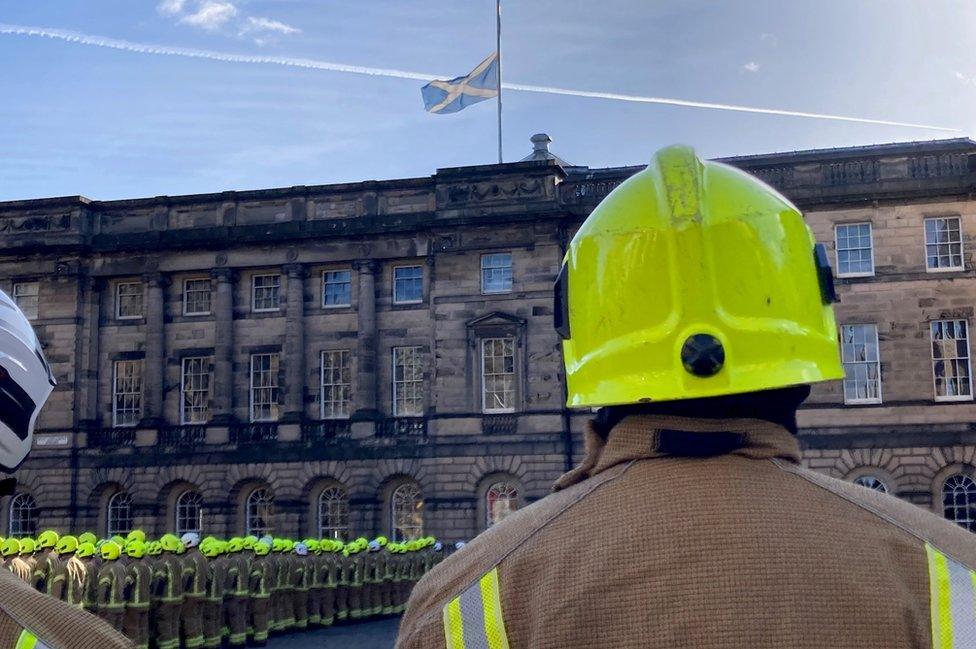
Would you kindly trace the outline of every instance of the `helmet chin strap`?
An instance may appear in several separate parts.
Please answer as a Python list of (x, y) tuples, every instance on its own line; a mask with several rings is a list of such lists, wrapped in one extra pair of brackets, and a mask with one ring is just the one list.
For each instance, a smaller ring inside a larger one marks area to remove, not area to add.
[(11, 477), (9, 478), (0, 479), (0, 497), (12, 495), (15, 493), (16, 486), (17, 482), (16, 478)]

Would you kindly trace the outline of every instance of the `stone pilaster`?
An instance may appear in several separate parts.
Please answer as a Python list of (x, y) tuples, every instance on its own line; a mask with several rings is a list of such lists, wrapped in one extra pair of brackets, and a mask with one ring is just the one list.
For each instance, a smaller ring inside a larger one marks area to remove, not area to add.
[(150, 273), (142, 277), (147, 286), (147, 299), (145, 311), (146, 323), (146, 344), (143, 374), (143, 425), (151, 426), (160, 424), (163, 420), (163, 392), (165, 381), (165, 369), (166, 365), (164, 328), (165, 312), (165, 288), (168, 282), (167, 278), (160, 273)]
[(78, 361), (81, 365), (80, 395), (77, 402), (78, 410), (79, 427), (86, 430), (100, 425), (98, 394), (100, 321), (100, 312), (101, 296), (105, 289), (105, 283), (102, 279), (89, 276), (83, 279), (81, 314), (83, 343), (82, 356)]
[(214, 291), (215, 339), (213, 389), (211, 405), (211, 420), (215, 423), (232, 423), (234, 419), (234, 404), (233, 395), (234, 378), (233, 371), (234, 349), (233, 292), (236, 273), (230, 268), (214, 268), (211, 272)]
[(358, 343), (356, 361), (356, 383), (354, 387), (356, 411), (353, 416), (358, 419), (372, 419), (378, 414), (377, 403), (377, 351), (376, 292), (375, 281), (379, 266), (375, 260), (358, 260), (353, 265), (358, 272)]
[(284, 269), (287, 278), (286, 295), (286, 313), (284, 354), (285, 384), (285, 405), (282, 421), (289, 422), (301, 421), (304, 415), (305, 369), (304, 300), (304, 290), (306, 271), (302, 264), (287, 264)]

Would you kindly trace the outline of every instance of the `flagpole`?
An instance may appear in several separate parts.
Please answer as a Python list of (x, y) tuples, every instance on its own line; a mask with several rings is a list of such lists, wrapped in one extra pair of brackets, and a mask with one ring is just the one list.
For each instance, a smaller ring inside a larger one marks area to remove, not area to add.
[(497, 97), (497, 124), (498, 146), (498, 164), (503, 163), (502, 138), (502, 70), (501, 47), (501, 0), (496, 0), (496, 31), (497, 83), (498, 88)]

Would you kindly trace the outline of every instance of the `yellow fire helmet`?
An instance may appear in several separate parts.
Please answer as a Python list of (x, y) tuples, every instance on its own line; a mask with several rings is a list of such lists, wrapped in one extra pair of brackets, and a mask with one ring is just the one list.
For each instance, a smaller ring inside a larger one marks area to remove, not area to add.
[(146, 535), (144, 531), (137, 529), (129, 532), (125, 538), (127, 542), (137, 540), (144, 543), (146, 540)]
[(144, 542), (137, 539), (134, 539), (127, 541), (124, 551), (127, 556), (137, 559), (143, 558), (146, 551), (146, 545)]
[(28, 537), (20, 540), (20, 548), (19, 550), (21, 555), (33, 554), (36, 548), (36, 541), (32, 538)]
[(94, 533), (90, 532), (82, 532), (78, 537), (79, 544), (86, 543), (90, 543), (93, 545), (97, 542), (98, 538)]
[(208, 543), (200, 543), (200, 551), (205, 557), (212, 558), (217, 558), (220, 554), (220, 544), (216, 541)]
[(52, 530), (45, 530), (37, 537), (36, 546), (37, 550), (53, 548), (57, 545), (59, 538), (58, 533)]
[(836, 299), (825, 249), (816, 243), (799, 210), (779, 193), (748, 174), (720, 163), (701, 160), (689, 146), (671, 146), (658, 151), (647, 168), (618, 186), (589, 216), (571, 241), (555, 286), (555, 324), (563, 344), (570, 407), (608, 406), (728, 395), (843, 378), (832, 302)]
[(90, 542), (84, 542), (79, 544), (77, 550), (75, 554), (76, 557), (81, 558), (92, 557), (95, 553), (95, 545)]
[(172, 534), (164, 534), (159, 540), (163, 551), (173, 553), (179, 553), (183, 546), (179, 538)]
[(19, 554), (20, 550), (20, 542), (15, 538), (7, 538), (4, 542), (2, 546), (0, 546), (0, 554), (5, 557), (13, 556)]
[(256, 556), (263, 556), (268, 555), (271, 549), (270, 545), (263, 541), (259, 541), (253, 545), (253, 551)]
[(118, 559), (121, 554), (121, 546), (114, 541), (109, 540), (101, 545), (100, 551), (102, 559), (108, 561), (113, 561)]
[(158, 556), (162, 554), (163, 550), (162, 545), (160, 541), (156, 540), (147, 543), (146, 554), (150, 556)]
[(55, 551), (60, 555), (69, 554), (74, 553), (77, 549), (79, 544), (77, 538), (71, 535), (65, 535), (60, 538), (55, 547)]

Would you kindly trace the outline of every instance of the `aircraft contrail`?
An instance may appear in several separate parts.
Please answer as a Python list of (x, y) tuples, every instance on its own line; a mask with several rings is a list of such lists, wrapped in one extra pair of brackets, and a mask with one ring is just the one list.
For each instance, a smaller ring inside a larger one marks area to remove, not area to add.
[[(55, 28), (24, 26), (0, 23), (0, 35), (9, 35), (49, 38), (84, 45), (114, 49), (134, 53), (186, 57), (233, 63), (273, 65), (330, 71), (353, 74), (427, 81), (457, 76), (344, 64), (305, 58), (251, 55), (142, 43), (104, 37)], [(807, 118), (952, 132), (961, 132), (961, 129), (939, 126), (888, 120), (769, 108), (617, 93), (591, 91), (503, 82), (503, 89), (516, 91), (664, 105)]]

